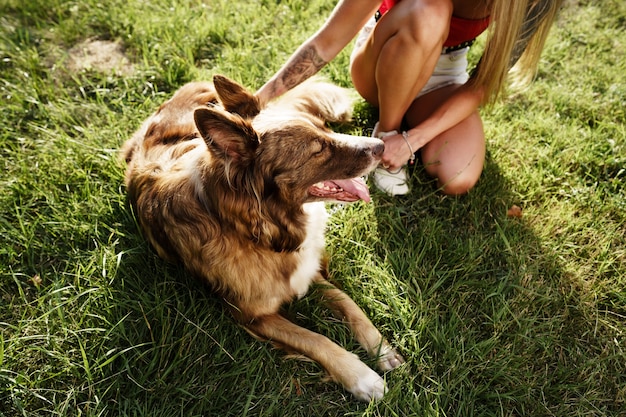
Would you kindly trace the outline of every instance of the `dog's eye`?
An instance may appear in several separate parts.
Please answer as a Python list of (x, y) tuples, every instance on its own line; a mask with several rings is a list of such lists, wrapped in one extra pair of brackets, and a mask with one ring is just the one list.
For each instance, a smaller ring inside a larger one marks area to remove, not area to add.
[(322, 140), (317, 140), (319, 141), (315, 141), (312, 145), (312, 151), (315, 156), (318, 156), (322, 154), (325, 150), (327, 146), (326, 142)]

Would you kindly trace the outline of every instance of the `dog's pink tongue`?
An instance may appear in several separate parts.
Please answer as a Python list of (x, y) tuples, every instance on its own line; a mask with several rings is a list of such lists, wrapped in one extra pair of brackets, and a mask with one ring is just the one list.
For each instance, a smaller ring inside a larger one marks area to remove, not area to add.
[[(370, 194), (367, 186), (363, 178), (352, 178), (354, 179), (340, 180), (333, 180), (334, 183), (340, 187), (347, 193), (357, 197), (362, 200), (366, 202), (371, 202)], [(347, 201), (354, 200), (352, 199)]]

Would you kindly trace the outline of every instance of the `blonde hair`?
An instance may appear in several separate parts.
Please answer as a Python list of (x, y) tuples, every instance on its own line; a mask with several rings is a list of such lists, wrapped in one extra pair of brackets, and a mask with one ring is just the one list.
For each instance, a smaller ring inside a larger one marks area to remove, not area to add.
[[(491, 23), (484, 51), (480, 61), (473, 74), (470, 82), (474, 85), (483, 89), (483, 103), (493, 103), (504, 89), (511, 66), (515, 64), (514, 76), (516, 84), (521, 85), (529, 82), (535, 75), (539, 59), (550, 29), (563, 0), (492, 0), (491, 11)], [(536, 25), (535, 31), (525, 43), (524, 39), (528, 34), (528, 23)], [(527, 22), (526, 15), (532, 15), (536, 19), (541, 19), (541, 22)], [(516, 63), (510, 61), (519, 58)], [(521, 47), (524, 51), (517, 51)]]

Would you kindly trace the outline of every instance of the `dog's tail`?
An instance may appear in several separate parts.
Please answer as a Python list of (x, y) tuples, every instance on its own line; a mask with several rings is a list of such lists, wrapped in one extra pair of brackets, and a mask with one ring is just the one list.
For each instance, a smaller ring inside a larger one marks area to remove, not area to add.
[(352, 111), (355, 98), (354, 94), (349, 90), (330, 83), (319, 77), (313, 77), (284, 94), (274, 105), (286, 106), (300, 110), (318, 116), (324, 120), (330, 122), (344, 123), (350, 121), (352, 117)]

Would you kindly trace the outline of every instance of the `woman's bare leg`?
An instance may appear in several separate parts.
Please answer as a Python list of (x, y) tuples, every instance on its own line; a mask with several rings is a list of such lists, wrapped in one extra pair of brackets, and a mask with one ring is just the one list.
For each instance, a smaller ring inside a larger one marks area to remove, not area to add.
[(452, 8), (452, 2), (437, 0), (425, 0), (413, 2), (400, 2), (381, 18), (368, 39), (359, 51), (355, 51), (351, 65), (352, 80), (357, 91), (369, 102), (380, 109), (379, 131), (399, 130), (404, 115), (414, 98), (430, 78), (439, 57), (444, 40), (447, 36)]

